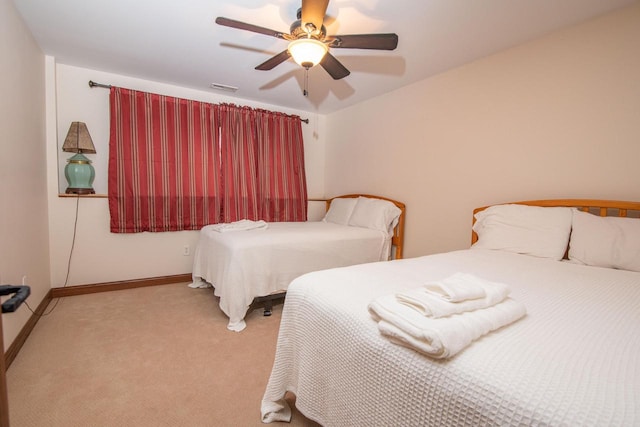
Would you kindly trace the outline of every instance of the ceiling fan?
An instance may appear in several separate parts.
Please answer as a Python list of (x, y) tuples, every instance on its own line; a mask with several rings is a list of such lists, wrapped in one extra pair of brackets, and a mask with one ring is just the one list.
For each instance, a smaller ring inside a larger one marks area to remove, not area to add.
[(288, 48), (254, 68), (260, 70), (270, 70), (292, 57), (298, 64), (307, 69), (319, 64), (336, 80), (341, 79), (349, 75), (350, 71), (329, 52), (329, 48), (347, 48), (385, 50), (394, 50), (398, 43), (398, 36), (394, 33), (343, 35), (327, 35), (323, 23), (329, 0), (302, 0), (301, 8), (297, 11), (297, 20), (291, 24), (289, 34), (222, 17), (216, 18), (215, 22), (221, 25), (267, 35), (289, 41)]

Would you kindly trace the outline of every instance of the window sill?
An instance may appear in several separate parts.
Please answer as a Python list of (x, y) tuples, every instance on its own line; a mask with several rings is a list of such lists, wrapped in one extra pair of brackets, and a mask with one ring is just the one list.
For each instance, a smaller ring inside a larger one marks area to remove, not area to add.
[(58, 194), (58, 197), (65, 198), (108, 198), (108, 194), (87, 194), (83, 195), (73, 194)]

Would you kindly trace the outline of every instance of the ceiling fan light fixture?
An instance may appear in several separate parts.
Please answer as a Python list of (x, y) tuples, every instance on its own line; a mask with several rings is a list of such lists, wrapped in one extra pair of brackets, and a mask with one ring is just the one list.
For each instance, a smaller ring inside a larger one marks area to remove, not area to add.
[(328, 50), (327, 44), (313, 38), (300, 38), (289, 43), (288, 50), (296, 63), (306, 68), (310, 68), (316, 65), (321, 61)]

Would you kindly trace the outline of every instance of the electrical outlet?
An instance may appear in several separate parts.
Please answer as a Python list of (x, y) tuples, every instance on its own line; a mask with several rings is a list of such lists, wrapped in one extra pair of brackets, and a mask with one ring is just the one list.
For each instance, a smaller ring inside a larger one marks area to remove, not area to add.
[(184, 245), (183, 250), (183, 256), (189, 256), (190, 254), (190, 246), (188, 245)]

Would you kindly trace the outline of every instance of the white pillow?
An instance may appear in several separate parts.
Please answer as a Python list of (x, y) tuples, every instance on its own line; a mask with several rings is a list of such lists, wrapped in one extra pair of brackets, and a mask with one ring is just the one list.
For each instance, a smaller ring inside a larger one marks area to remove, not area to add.
[(561, 260), (565, 254), (571, 229), (572, 215), (572, 209), (564, 207), (542, 207), (512, 204), (492, 206), (476, 214), (476, 222), (473, 227), (478, 236), (478, 240), (473, 246), (474, 248), (502, 250), (557, 260)]
[(323, 219), (324, 222), (330, 222), (342, 225), (348, 225), (351, 215), (357, 202), (357, 198), (334, 198), (331, 202), (330, 207)]
[(640, 219), (632, 218), (608, 217), (602, 217), (576, 210), (573, 214), (573, 226), (570, 240), (569, 259), (576, 262), (588, 265), (636, 271), (640, 272)]
[(378, 199), (363, 197), (358, 198), (350, 219), (348, 225), (368, 228), (382, 231), (388, 234), (393, 233), (393, 228), (397, 223), (401, 211), (396, 205), (389, 201)]

